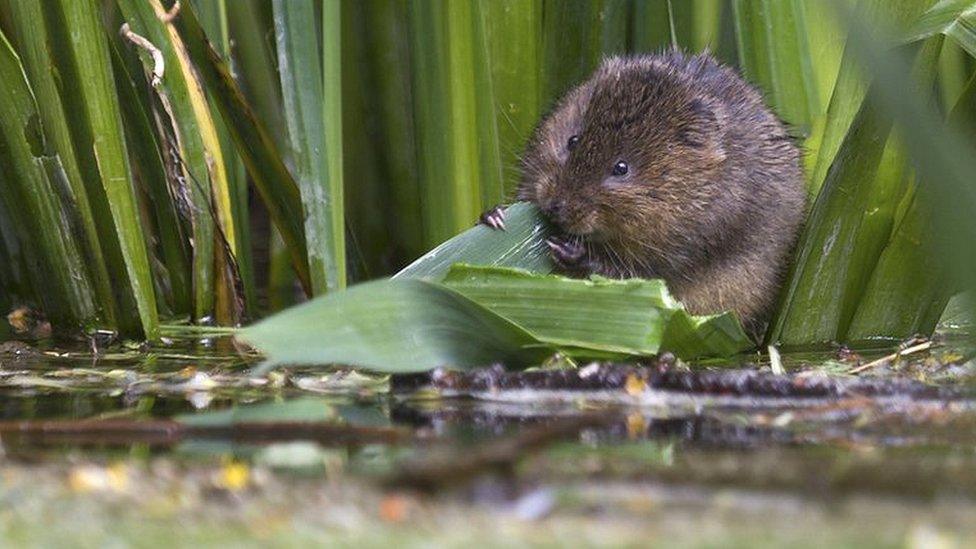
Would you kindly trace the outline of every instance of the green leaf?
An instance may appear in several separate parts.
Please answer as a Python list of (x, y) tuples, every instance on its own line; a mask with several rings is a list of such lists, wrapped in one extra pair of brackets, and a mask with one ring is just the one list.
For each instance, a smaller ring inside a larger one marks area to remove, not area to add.
[(396, 274), (394, 278), (422, 278), (434, 280), (440, 280), (455, 263), (516, 267), (537, 273), (550, 273), (553, 269), (549, 248), (545, 243), (549, 228), (536, 207), (530, 203), (520, 202), (505, 209), (505, 231), (499, 231), (480, 224), (444, 242)]
[[(244, 166), (224, 121), (219, 116), (214, 120), (225, 163), (226, 176), (229, 189), (230, 217), (233, 221), (233, 238), (228, 240), (234, 243), (232, 251), (243, 290), (244, 314), (251, 316), (256, 314), (257, 306), (250, 220), (248, 183)], [(200, 17), (200, 22), (211, 42), (225, 58), (231, 59), (232, 43), (227, 5), (227, 0), (196, 0), (194, 4)], [(231, 312), (222, 298), (228, 293), (231, 299), (239, 297), (229, 293), (238, 288), (227, 288), (226, 280), (220, 280), (218, 284), (222, 291), (218, 296), (216, 305), (219, 312)], [(226, 278), (234, 273), (221, 264), (227, 262), (227, 247), (218, 246), (218, 275)], [(245, 2), (235, 2), (232, 12), (243, 11)], [(210, 112), (219, 112), (216, 105), (210, 97)], [(244, 45), (233, 43), (239, 49)], [(218, 317), (217, 322), (225, 321)]]
[(737, 0), (733, 3), (740, 64), (746, 77), (765, 91), (773, 108), (785, 122), (807, 133), (814, 116), (819, 110), (816, 83), (807, 40), (808, 36), (805, 19), (805, 11), (800, 0)]
[[(363, 279), (371, 274), (389, 272), (391, 264), (400, 265), (421, 255), (430, 247), (425, 241), (421, 201), (422, 189), (417, 170), (418, 159), (411, 87), (411, 43), (407, 21), (408, 2), (404, 0), (345, 0), (343, 4), (343, 42), (344, 118), (344, 155), (347, 160), (347, 181), (357, 180), (356, 185), (347, 186), (347, 218), (362, 259)], [(381, 202), (384, 206), (384, 215), (377, 215), (376, 206)], [(372, 125), (358, 123), (364, 119), (373, 121)]]
[(702, 316), (695, 316), (680, 308), (671, 317), (663, 336), (661, 347), (663, 351), (668, 351), (685, 360), (708, 357), (728, 357), (754, 348), (755, 344), (745, 333), (741, 324), (734, 314), (730, 313)]
[[(560, 97), (576, 85), (582, 82), (598, 65), (604, 53), (604, 38), (606, 25), (613, 23), (613, 18), (607, 16), (613, 3), (606, 0), (590, 0), (578, 2), (568, 2), (564, 0), (543, 0), (543, 11), (541, 37), (542, 79), (540, 87), (541, 95), (539, 103), (544, 112)], [(627, 29), (618, 29), (618, 33), (624, 33)]]
[[(330, 60), (330, 73), (323, 81), (323, 62), (320, 53), (315, 4), (312, 0), (275, 0), (273, 4), (280, 77), (291, 153), (305, 211), (304, 225), (313, 295), (342, 288), (345, 283), (345, 233), (342, 219), (341, 164), (341, 108), (338, 100), (341, 90), (339, 67), (335, 60), (339, 54), (339, 0), (326, 0), (323, 17), (326, 58)], [(331, 101), (324, 101), (326, 91)]]
[[(976, 145), (954, 126), (948, 126), (934, 110), (924, 94), (904, 92), (913, 87), (906, 61), (898, 53), (884, 52), (877, 39), (870, 38), (870, 32), (849, 12), (847, 19), (852, 28), (850, 39), (867, 70), (879, 84), (871, 89), (872, 98), (902, 128), (905, 147), (917, 172), (918, 179), (924, 183), (917, 187), (920, 199), (938, 209), (932, 224), (923, 223), (924, 232), (935, 237), (938, 263), (955, 269), (956, 280), (969, 288), (973, 288), (976, 257), (970, 242), (976, 241), (976, 225), (971, 214), (976, 208), (976, 193), (971, 180), (976, 170)], [(953, 115), (965, 116), (965, 107)]]
[(503, 190), (493, 106), (487, 76), (489, 69), (484, 53), (484, 31), (479, 2), (439, 2), (435, 0), (416, 0), (408, 4), (408, 20), (411, 38), (414, 116), (418, 158), (417, 165), (422, 194), (421, 206), (423, 214), (425, 240), (429, 246), (445, 240), (474, 221), (485, 207), (502, 200)]
[(537, 364), (546, 354), (558, 348), (575, 357), (601, 359), (640, 356), (672, 349), (682, 357), (725, 356), (754, 346), (731, 315), (692, 318), (669, 294), (662, 280), (617, 280), (598, 277), (582, 280), (496, 267), (454, 265), (442, 284), (418, 280), (388, 280), (371, 282), (313, 300), (240, 331), (239, 337), (267, 354), (267, 367), (290, 364), (345, 364), (386, 372), (424, 371), (439, 366), (470, 368), (501, 362), (513, 368)]
[[(875, 268), (851, 324), (847, 339), (858, 341), (895, 337), (900, 338), (915, 334), (929, 334), (935, 329), (952, 294), (958, 290), (959, 283), (950, 277), (947, 262), (939, 258), (938, 241), (933, 233), (933, 201), (919, 199), (920, 192), (914, 185), (907, 197), (907, 211), (903, 214)], [(949, 117), (948, 121), (952, 127), (969, 133), (971, 142), (976, 129), (976, 75), (963, 91)], [(927, 187), (931, 182), (920, 182)]]
[[(189, 198), (192, 206), (187, 213), (191, 221), (193, 242), (192, 253), (192, 283), (194, 303), (193, 317), (199, 319), (212, 317), (214, 310), (215, 282), (215, 233), (211, 192), (216, 196), (221, 196), (220, 190), (227, 187), (223, 169), (222, 152), (216, 140), (216, 130), (202, 91), (191, 69), (182, 42), (169, 25), (160, 20), (159, 14), (166, 12), (158, 0), (137, 1), (118, 0), (118, 4), (125, 19), (133, 32), (148, 39), (162, 54), (166, 66), (160, 83), (153, 91), (159, 95), (163, 108), (160, 117), (164, 126), (171, 126), (172, 144), (181, 156), (180, 177), (175, 184), (183, 187), (179, 191)], [(128, 42), (124, 45), (127, 50), (136, 49), (145, 66), (146, 80), (150, 80), (155, 61), (147, 52)]]
[(860, 300), (846, 339), (855, 343), (881, 339), (900, 340), (915, 334), (931, 334), (953, 292), (953, 285), (949, 279), (945, 263), (938, 256), (932, 233), (932, 212), (929, 204), (925, 204), (913, 193), (910, 197), (910, 205), (880, 257)]
[(670, 296), (663, 280), (618, 280), (596, 277), (587, 280), (566, 278), (555, 275), (542, 276), (524, 271), (504, 268), (455, 265), (445, 277), (443, 284), (523, 328), (539, 341), (561, 347), (575, 347), (637, 355), (654, 354), (659, 350), (665, 327), (679, 304)]
[(685, 359), (728, 356), (751, 348), (755, 345), (745, 334), (738, 320), (730, 313), (702, 316), (691, 315), (670, 295), (663, 280), (618, 280), (595, 276), (587, 280), (571, 279), (556, 275), (544, 275), (517, 269), (466, 265), (454, 265), (442, 283), (525, 329), (539, 341), (569, 351), (573, 356), (599, 358), (646, 355), (668, 350)]
[(920, 41), (936, 35), (941, 34), (951, 38), (971, 56), (976, 57), (976, 1), (970, 0), (942, 0), (925, 12), (907, 32), (904, 41), (908, 43)]
[[(160, 152), (160, 147), (146, 106), (141, 99), (117, 45), (112, 44), (113, 66), (123, 120), (127, 129), (126, 136), (132, 162), (132, 167), (151, 204), (155, 229), (155, 236), (159, 243), (161, 257), (167, 272), (166, 283), (157, 283), (159, 302), (168, 297), (174, 314), (191, 317), (193, 313), (191, 294), (191, 259), (190, 240), (187, 236), (190, 227), (185, 227), (170, 190), (166, 167)], [(134, 70), (141, 71), (141, 67), (137, 65)]]
[[(488, 52), (490, 64), (495, 117), (498, 133), (499, 147), (504, 165), (513, 167), (518, 165), (520, 155), (528, 138), (538, 121), (541, 111), (539, 103), (541, 74), (538, 33), (543, 16), (541, 0), (479, 0), (484, 14)], [(506, 196), (512, 196), (518, 182), (518, 174), (516, 170), (509, 169), (504, 171)]]
[[(767, 340), (785, 345), (800, 345), (846, 340), (848, 330), (861, 298), (894, 227), (897, 212), (907, 189), (907, 156), (899, 140), (889, 138), (892, 118), (880, 115), (877, 105), (868, 101), (864, 103), (840, 149), (814, 205), (798, 245), (792, 273), (787, 282), (784, 302), (774, 319)], [(940, 43), (936, 38), (922, 47), (916, 56), (915, 81), (911, 94), (932, 84)], [(895, 338), (912, 334), (889, 334)]]
[[(808, 158), (808, 186), (811, 196), (815, 196), (821, 187), (848, 132), (863, 102), (867, 86), (855, 55), (846, 46), (824, 120), (818, 122), (805, 147), (812, 154)], [(862, 0), (863, 17), (880, 22), (902, 32), (918, 18), (930, 4), (932, 0)], [(808, 0), (816, 4), (816, 9), (824, 10), (825, 5), (819, 0)]]
[(405, 372), (422, 371), (441, 366), (464, 368), (486, 366), (499, 361), (515, 366), (531, 364), (540, 358), (540, 350), (531, 348), (534, 341), (526, 332), (450, 289), (421, 280), (382, 280), (354, 286), (345, 291), (328, 294), (283, 312), (242, 330), (238, 336), (266, 354), (266, 367), (293, 364), (347, 364), (384, 372)]

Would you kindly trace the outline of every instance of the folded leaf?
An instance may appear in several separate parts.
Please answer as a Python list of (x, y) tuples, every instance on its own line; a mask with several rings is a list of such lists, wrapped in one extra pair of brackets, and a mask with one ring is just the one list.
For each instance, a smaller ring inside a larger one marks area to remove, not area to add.
[(663, 280), (615, 280), (600, 277), (588, 280), (571, 279), (555, 275), (544, 276), (507, 268), (455, 265), (443, 280), (443, 284), (523, 328), (539, 341), (556, 345), (640, 355), (654, 354), (659, 350), (665, 327), (670, 317), (680, 306), (669, 294)]
[(670, 296), (662, 280), (616, 280), (599, 277), (581, 280), (498, 267), (455, 265), (441, 284), (418, 280), (390, 280), (370, 282), (308, 302), (243, 330), (238, 336), (266, 353), (268, 367), (287, 364), (346, 364), (384, 372), (424, 371), (440, 366), (467, 369), (500, 362), (512, 368), (533, 365), (556, 349), (582, 359), (615, 359), (654, 354), (661, 350), (670, 350), (684, 358), (727, 356), (753, 347), (736, 319), (730, 314), (702, 317), (691, 316)]
[(529, 365), (546, 353), (532, 346), (535, 342), (525, 331), (452, 290), (429, 282), (417, 280), (382, 280), (358, 285), (347, 290), (326, 295), (278, 314), (241, 331), (239, 337), (261, 350), (267, 357), (265, 368), (288, 364), (346, 364), (384, 372), (405, 372), (422, 371), (441, 366), (472, 368), (499, 362), (514, 366)]
[(421, 278), (435, 280), (442, 278), (455, 263), (516, 267), (533, 272), (548, 273), (554, 269), (545, 240), (548, 233), (548, 227), (535, 205), (520, 201), (505, 210), (505, 231), (498, 231), (483, 225), (478, 225), (444, 242), (396, 274), (394, 279), (411, 278)]

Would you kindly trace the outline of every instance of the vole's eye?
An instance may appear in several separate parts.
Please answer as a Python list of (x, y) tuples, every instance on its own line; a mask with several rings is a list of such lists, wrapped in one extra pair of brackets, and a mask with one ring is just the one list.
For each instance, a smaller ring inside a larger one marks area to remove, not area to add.
[(622, 176), (627, 174), (629, 170), (629, 167), (627, 163), (623, 161), (618, 161), (613, 167), (612, 171), (612, 175), (617, 176)]
[(568, 139), (567, 144), (567, 149), (569, 150), (573, 150), (578, 144), (580, 140), (580, 136), (578, 135), (573, 135)]

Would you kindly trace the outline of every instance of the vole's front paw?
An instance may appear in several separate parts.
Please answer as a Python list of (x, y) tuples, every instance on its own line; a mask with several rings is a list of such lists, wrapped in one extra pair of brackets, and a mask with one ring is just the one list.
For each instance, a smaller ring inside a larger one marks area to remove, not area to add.
[(505, 230), (505, 211), (503, 205), (499, 205), (485, 211), (479, 218), (479, 223), (483, 224), (495, 230)]
[(586, 274), (590, 269), (590, 261), (587, 256), (586, 249), (581, 240), (563, 236), (551, 236), (546, 242), (550, 249), (551, 255), (554, 261), (562, 271), (573, 274)]

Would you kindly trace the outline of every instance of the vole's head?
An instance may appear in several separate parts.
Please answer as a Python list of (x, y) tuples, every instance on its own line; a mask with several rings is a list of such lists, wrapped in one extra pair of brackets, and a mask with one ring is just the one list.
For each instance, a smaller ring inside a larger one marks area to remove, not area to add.
[(589, 80), (569, 93), (538, 127), (524, 157), (520, 198), (534, 202), (561, 230), (597, 242), (603, 241), (662, 249), (660, 243), (706, 219), (711, 206), (723, 190), (715, 183), (726, 159), (724, 118), (721, 103), (696, 91), (693, 83), (667, 66), (649, 58), (607, 59)]

